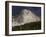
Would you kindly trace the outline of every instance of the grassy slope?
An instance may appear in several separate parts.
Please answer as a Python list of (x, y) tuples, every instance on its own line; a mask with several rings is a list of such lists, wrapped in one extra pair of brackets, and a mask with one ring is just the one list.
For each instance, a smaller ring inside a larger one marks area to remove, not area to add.
[(41, 29), (41, 21), (37, 22), (28, 23), (20, 26), (18, 26), (12, 27), (12, 31), (16, 31), (25, 30), (37, 30)]

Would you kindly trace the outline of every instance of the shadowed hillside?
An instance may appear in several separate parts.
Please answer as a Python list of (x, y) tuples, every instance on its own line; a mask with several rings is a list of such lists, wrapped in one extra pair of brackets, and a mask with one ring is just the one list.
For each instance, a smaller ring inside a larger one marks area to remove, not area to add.
[(17, 26), (12, 27), (12, 31), (16, 31), (27, 30), (37, 30), (41, 29), (41, 21), (37, 22), (27, 23), (23, 25)]

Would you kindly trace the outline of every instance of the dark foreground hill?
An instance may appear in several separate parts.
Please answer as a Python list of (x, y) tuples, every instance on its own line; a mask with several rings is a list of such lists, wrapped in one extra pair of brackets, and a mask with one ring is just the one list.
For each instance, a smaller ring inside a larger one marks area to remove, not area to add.
[(23, 25), (19, 26), (16, 26), (12, 27), (12, 31), (17, 31), (28, 30), (37, 30), (41, 29), (41, 21), (37, 22), (27, 23)]

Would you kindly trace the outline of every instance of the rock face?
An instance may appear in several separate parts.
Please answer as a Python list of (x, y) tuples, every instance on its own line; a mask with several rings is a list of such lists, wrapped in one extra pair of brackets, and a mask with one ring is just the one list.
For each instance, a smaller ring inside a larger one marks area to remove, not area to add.
[(24, 25), (25, 23), (36, 22), (40, 21), (40, 17), (36, 16), (33, 12), (30, 11), (32, 10), (24, 9), (21, 11), (21, 15), (17, 16), (18, 17), (14, 16), (12, 18), (12, 25), (13, 27), (16, 26)]

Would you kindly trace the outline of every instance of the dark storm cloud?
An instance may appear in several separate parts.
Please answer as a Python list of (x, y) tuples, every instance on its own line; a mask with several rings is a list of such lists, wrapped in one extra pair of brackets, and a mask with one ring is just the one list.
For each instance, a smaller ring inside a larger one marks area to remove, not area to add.
[(41, 7), (29, 7), (17, 6), (12, 6), (12, 16), (20, 15), (21, 11), (24, 9), (28, 9), (32, 11), (32, 12), (38, 16), (41, 16)]

